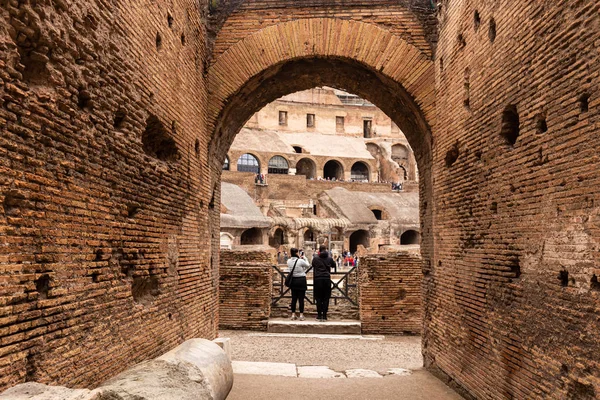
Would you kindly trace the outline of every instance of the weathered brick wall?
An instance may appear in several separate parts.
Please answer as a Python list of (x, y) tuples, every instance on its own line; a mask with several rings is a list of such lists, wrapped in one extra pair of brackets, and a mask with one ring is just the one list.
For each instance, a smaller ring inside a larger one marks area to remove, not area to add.
[(266, 330), (271, 308), (272, 264), (258, 264), (242, 263), (232, 266), (221, 263), (220, 267), (219, 302), (219, 329)]
[(382, 26), (411, 43), (423, 51), (431, 54), (437, 38), (437, 29), (435, 17), (435, 11), (430, 0), (346, 0), (342, 2), (334, 0), (304, 0), (300, 3), (296, 0), (263, 0), (259, 1), (237, 0), (221, 0), (210, 17), (210, 28), (219, 34), (214, 44), (213, 57), (216, 58), (245, 36), (273, 23), (285, 22), (297, 19), (329, 16), (334, 15), (338, 18), (365, 22)]
[(600, 40), (600, 3), (593, 1), (442, 1), (440, 40), (436, 58), (438, 128), (435, 134), (436, 149), (434, 156), (435, 257), (425, 281), (425, 329), (423, 341), (426, 365), (441, 370), (480, 399), (592, 399), (600, 397), (600, 326), (599, 321), (600, 231), (598, 222), (600, 193), (599, 124), (600, 120), (598, 44)]
[(219, 328), (227, 329), (266, 330), (268, 321), (271, 311), (272, 285), (272, 252), (246, 251), (233, 251), (221, 250), (219, 272), (220, 276), (219, 291)]
[(342, 187), (350, 191), (359, 191), (368, 192), (387, 193), (391, 193), (391, 186), (386, 183), (337, 182), (308, 180), (303, 176), (269, 174), (267, 177), (268, 186), (257, 186), (254, 181), (255, 177), (254, 173), (249, 173), (229, 171), (223, 171), (222, 177), (223, 181), (235, 184), (243, 188), (252, 196), (257, 196), (257, 199), (286, 200), (293, 200), (306, 201), (317, 198), (323, 191), (332, 189), (336, 187)]
[(362, 332), (366, 334), (402, 334), (406, 333), (419, 334), (422, 329), (422, 258), (415, 252), (400, 252), (377, 255), (369, 254), (360, 258), (359, 265), (359, 296), (360, 316), (362, 327)]
[(157, 356), (191, 337), (214, 338), (217, 328), (212, 316), (217, 313), (217, 277), (211, 263), (207, 216), (212, 188), (206, 174), (208, 136), (205, 129), (206, 85), (202, 74), (205, 55), (204, 12), (191, 0), (159, 1), (0, 1), (0, 390), (26, 380), (81, 387), (97, 384), (133, 364)]
[[(253, 263), (268, 264), (272, 265), (276, 264), (276, 250), (267, 246), (250, 246), (254, 248), (250, 249), (226, 250), (222, 249), (220, 252), (220, 265), (236, 265), (239, 263)], [(249, 245), (244, 247), (250, 247)]]

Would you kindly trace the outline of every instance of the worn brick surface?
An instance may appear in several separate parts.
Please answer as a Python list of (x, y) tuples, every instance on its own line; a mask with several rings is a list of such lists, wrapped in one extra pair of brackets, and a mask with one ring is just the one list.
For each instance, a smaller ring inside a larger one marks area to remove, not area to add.
[(598, 203), (598, 54), (600, 5), (592, 1), (449, 0), (440, 2), (440, 34), (433, 64), (435, 29), (422, 1), (307, 0), (227, 1), (210, 16), (192, 0), (103, 2), (1, 0), (0, 5), (0, 239), (0, 388), (28, 380), (75, 386), (93, 386), (131, 364), (158, 355), (189, 337), (212, 337), (216, 334), (220, 167), (234, 136), (253, 113), (281, 95), (321, 85), (342, 87), (380, 106), (406, 134), (419, 165), (424, 283), (424, 353), (427, 364), (481, 399), (545, 398), (592, 399), (600, 394)]
[(255, 251), (246, 252), (242, 251), (221, 251), (219, 294), (219, 328), (227, 329), (266, 330), (271, 310), (272, 284), (272, 272), (271, 253), (261, 253)]
[[(476, 1), (442, 1), (440, 16), (440, 37), (436, 60), (438, 130), (434, 154), (435, 254), (430, 275), (425, 277), (425, 334), (423, 340), (426, 365), (439, 368), (479, 399), (591, 399), (600, 397), (600, 319), (600, 294), (596, 280), (599, 275), (599, 145), (598, 78), (600, 71), (597, 48), (600, 37), (599, 2), (560, 0), (548, 2), (507, 0), (498, 2)], [(503, 137), (503, 113), (512, 105), (518, 114), (519, 132), (514, 145)], [(590, 95), (587, 109), (581, 105), (581, 97)]]
[[(207, 180), (200, 177), (206, 172), (208, 139), (204, 126), (206, 89), (202, 73), (202, 60), (205, 56), (203, 13), (192, 0), (165, 2), (127, 1), (0, 1), (0, 389), (29, 380), (73, 386), (93, 386), (133, 364), (160, 355), (190, 337), (215, 337), (217, 327), (212, 317), (217, 311), (217, 272), (209, 263), (210, 251), (206, 210), (212, 193)], [(141, 141), (149, 136), (161, 139), (170, 152), (157, 154), (153, 143)], [(174, 18), (169, 28), (168, 13)], [(157, 32), (162, 38), (157, 49)]]
[(417, 254), (406, 252), (375, 255), (370, 254), (360, 258), (359, 267), (359, 296), (360, 316), (362, 327), (362, 332), (366, 334), (387, 334), (420, 333), (422, 329), (422, 292), (422, 258)]

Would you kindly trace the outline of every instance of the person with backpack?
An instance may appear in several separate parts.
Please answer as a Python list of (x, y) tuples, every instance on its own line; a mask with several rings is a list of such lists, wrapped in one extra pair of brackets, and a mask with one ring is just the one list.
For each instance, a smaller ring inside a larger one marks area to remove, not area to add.
[[(303, 253), (299, 253), (298, 248), (293, 248), (290, 250), (291, 256), (287, 262), (287, 271), (291, 276), (291, 281), (286, 281), (286, 285), (292, 290), (291, 313), (292, 311), (291, 320), (299, 319), (301, 322), (305, 319), (304, 314), (304, 301), (307, 288), (306, 270), (311, 266), (306, 260)], [(296, 303), (299, 303), (299, 317), (296, 316)]]
[(335, 261), (330, 256), (325, 245), (321, 245), (319, 249), (319, 253), (317, 257), (313, 257), (312, 263), (314, 278), (314, 296), (317, 308), (317, 320), (321, 322), (327, 321), (328, 308), (332, 290), (331, 285), (331, 269), (335, 269)]

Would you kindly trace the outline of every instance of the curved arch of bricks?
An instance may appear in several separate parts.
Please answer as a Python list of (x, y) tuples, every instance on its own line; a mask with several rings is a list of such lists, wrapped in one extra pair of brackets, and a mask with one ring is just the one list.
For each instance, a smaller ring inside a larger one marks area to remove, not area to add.
[[(365, 69), (375, 73), (403, 88), (406, 92), (406, 102), (414, 101), (414, 114), (421, 114), (421, 130), (427, 130), (435, 124), (435, 99), (433, 62), (427, 55), (401, 38), (376, 25), (333, 18), (311, 18), (272, 25), (246, 37), (231, 47), (217, 59), (208, 74), (210, 99), (207, 121), (212, 132), (212, 137), (218, 141), (216, 154), (225, 153), (237, 131), (232, 133), (230, 129), (225, 130), (223, 125), (228, 107), (235, 103), (234, 99), (242, 93), (253, 79), (270, 70), (276, 74), (282, 64), (305, 59), (350, 60)], [(281, 89), (274, 96), (284, 95), (285, 90)], [(274, 99), (260, 98), (265, 104)], [(401, 120), (396, 123), (402, 128), (405, 123)], [(366, 93), (377, 88), (365, 88)], [(290, 84), (288, 93), (295, 90)], [(413, 135), (412, 142), (420, 140)], [(260, 76), (259, 81), (270, 78)], [(256, 103), (256, 109), (260, 109), (260, 105)]]

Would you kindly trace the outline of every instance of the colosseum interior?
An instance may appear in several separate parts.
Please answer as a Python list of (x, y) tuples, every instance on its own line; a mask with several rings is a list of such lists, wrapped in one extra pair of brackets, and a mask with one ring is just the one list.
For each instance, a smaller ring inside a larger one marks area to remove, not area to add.
[[(354, 242), (361, 256), (359, 304), (364, 333), (419, 332), (425, 369), (468, 399), (600, 399), (600, 227), (599, 154), (600, 3), (589, 0), (520, 1), (516, 0), (167, 0), (0, 0), (0, 391), (29, 381), (80, 389), (117, 390), (119, 373), (141, 373), (137, 364), (159, 366), (193, 338), (215, 339), (227, 318), (261, 330), (271, 304), (271, 253), (261, 248), (235, 254), (234, 246), (274, 244), (302, 246), (320, 242), (343, 250), (352, 247), (350, 235), (360, 229), (368, 234)], [(372, 118), (348, 118), (329, 104), (331, 125), (321, 126), (317, 117), (286, 97), (299, 92), (339, 99), (340, 90), (365, 100), (390, 119), (385, 128)], [(397, 252), (404, 229), (414, 231), (420, 241), (418, 254)], [(394, 153), (386, 139), (402, 132), (408, 153)], [(315, 139), (319, 129), (328, 130), (345, 151)], [(240, 288), (263, 300), (245, 303)], [(265, 183), (256, 180), (252, 166), (267, 178)], [(296, 183), (304, 190), (299, 198), (291, 195)], [(402, 183), (402, 192), (391, 191), (391, 183)], [(243, 283), (229, 288), (227, 278)]]

